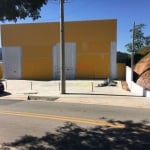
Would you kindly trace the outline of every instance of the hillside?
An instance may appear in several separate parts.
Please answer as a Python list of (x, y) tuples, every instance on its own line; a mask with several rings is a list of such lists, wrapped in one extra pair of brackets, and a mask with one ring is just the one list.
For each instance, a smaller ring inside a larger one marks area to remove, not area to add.
[(136, 54), (139, 54), (144, 56), (148, 54), (149, 52), (150, 54), (150, 46), (146, 46), (148, 47), (141, 48)]
[(150, 90), (150, 45), (149, 47), (141, 48), (143, 49), (139, 50), (138, 54), (145, 57), (143, 57), (143, 58), (139, 60), (137, 64), (135, 65), (134, 72), (134, 80), (137, 84), (141, 86), (147, 90)]
[(150, 46), (146, 46), (148, 47), (144, 47), (139, 50), (139, 51), (134, 54), (134, 64), (137, 64), (144, 56), (149, 55), (150, 55)]

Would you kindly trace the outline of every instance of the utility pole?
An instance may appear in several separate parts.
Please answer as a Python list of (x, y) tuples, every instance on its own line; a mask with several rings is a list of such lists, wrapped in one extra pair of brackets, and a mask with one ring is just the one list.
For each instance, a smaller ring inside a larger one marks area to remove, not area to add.
[(64, 32), (64, 0), (60, 0), (60, 72), (61, 88), (61, 94), (65, 94), (66, 93), (66, 89), (65, 76), (65, 47)]
[(135, 44), (135, 21), (133, 25), (132, 38), (132, 48), (131, 61), (131, 81), (133, 81), (134, 69), (134, 60), (135, 46), (134, 48)]

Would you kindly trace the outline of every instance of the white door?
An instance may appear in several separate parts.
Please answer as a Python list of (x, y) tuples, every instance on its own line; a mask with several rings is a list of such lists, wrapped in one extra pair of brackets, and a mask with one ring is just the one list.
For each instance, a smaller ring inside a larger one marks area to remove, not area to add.
[(60, 48), (59, 44), (58, 44), (54, 46), (53, 49), (53, 79), (59, 79), (60, 77)]
[(4, 74), (4, 78), (9, 79), (21, 79), (21, 48), (19, 47), (5, 47), (3, 48), (2, 49), (3, 65)]
[[(65, 69), (66, 79), (75, 79), (75, 67), (76, 63), (75, 65), (76, 59), (76, 44), (74, 43), (65, 43)], [(60, 44), (56, 44), (53, 49), (53, 79), (60, 79)]]

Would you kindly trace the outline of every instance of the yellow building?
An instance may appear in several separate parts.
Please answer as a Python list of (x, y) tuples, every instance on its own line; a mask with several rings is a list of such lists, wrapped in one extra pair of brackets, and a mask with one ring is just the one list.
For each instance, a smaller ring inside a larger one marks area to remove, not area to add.
[[(4, 78), (11, 79), (24, 79), (45, 80), (58, 79), (60, 71), (60, 46), (59, 41), (60, 34), (59, 27), (59, 23), (32, 23), (30, 24), (16, 24), (2, 25), (1, 28), (2, 46), (3, 62)], [(103, 20), (87, 21), (65, 22), (65, 41), (66, 63), (66, 79), (79, 79), (83, 78), (85, 79), (92, 78), (90, 79), (103, 78), (117, 78), (116, 50), (117, 32), (117, 20)]]

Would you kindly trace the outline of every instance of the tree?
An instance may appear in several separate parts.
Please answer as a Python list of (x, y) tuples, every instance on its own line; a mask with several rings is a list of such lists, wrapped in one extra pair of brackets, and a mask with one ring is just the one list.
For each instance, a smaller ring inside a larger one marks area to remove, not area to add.
[(150, 36), (146, 36), (148, 37), (145, 37), (145, 45), (149, 46), (150, 44)]
[(16, 23), (17, 19), (26, 19), (24, 18), (29, 17), (33, 19), (34, 20), (38, 19), (40, 16), (40, 11), (42, 6), (46, 4), (47, 4), (48, 0), (0, 0), (0, 21), (7, 21), (5, 20), (11, 21), (15, 21)]
[[(135, 32), (134, 39), (134, 51), (137, 51), (143, 47), (146, 46), (150, 45), (150, 36), (144, 36), (143, 29), (145, 26), (145, 24), (138, 24), (140, 25), (135, 25), (134, 34)], [(124, 46), (126, 47), (128, 52), (131, 52), (132, 50), (132, 43), (129, 43)], [(130, 29), (130, 32), (133, 32), (133, 29)]]
[(132, 65), (130, 64), (131, 60), (131, 56), (127, 53), (118, 51), (117, 54), (117, 63), (124, 63), (128, 66)]

